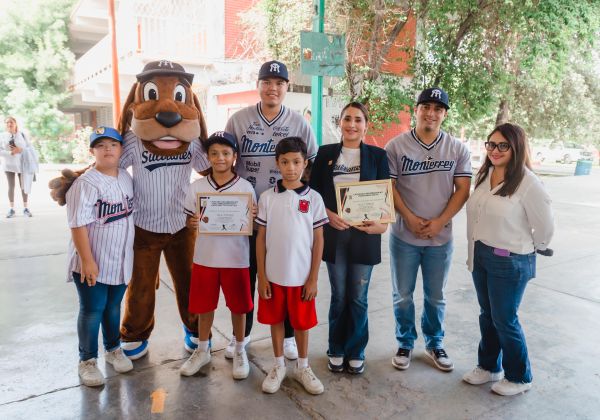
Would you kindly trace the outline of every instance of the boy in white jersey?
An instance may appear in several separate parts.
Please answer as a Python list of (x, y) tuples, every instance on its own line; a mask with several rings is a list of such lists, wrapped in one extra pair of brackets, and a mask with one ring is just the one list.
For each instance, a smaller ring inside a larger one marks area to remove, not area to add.
[[(281, 175), (275, 160), (275, 148), (280, 141), (287, 137), (299, 137), (306, 145), (309, 162), (316, 158), (317, 146), (313, 131), (307, 121), (298, 113), (283, 105), (289, 84), (288, 70), (284, 63), (274, 60), (263, 63), (259, 71), (257, 85), (260, 102), (236, 112), (227, 122), (225, 131), (234, 135), (238, 143), (239, 155), (236, 165), (236, 173), (253, 185), (258, 197), (266, 190), (274, 187)], [(292, 361), (298, 357), (293, 329), (286, 319), (285, 330), (284, 356)], [(256, 284), (256, 234), (250, 238), (250, 268), (251, 290), (253, 298)], [(245, 344), (248, 343), (253, 321), (253, 310), (247, 314)], [(225, 357), (232, 358), (235, 341), (231, 341), (225, 352)]]
[(133, 208), (133, 184), (130, 175), (118, 166), (123, 140), (117, 130), (107, 127), (99, 127), (90, 135), (90, 151), (96, 160), (94, 167), (78, 178), (66, 194), (68, 220), (72, 235), (69, 246), (68, 281), (74, 281), (79, 295), (80, 307), (77, 325), (78, 332), (80, 361), (78, 371), (83, 384), (89, 386), (101, 386), (105, 380), (97, 365), (99, 328), (102, 324), (106, 362), (112, 364), (115, 371), (122, 373), (133, 369), (132, 363), (124, 354), (120, 346), (120, 310), (121, 302), (132, 273), (134, 225), (132, 216)]
[(444, 289), (447, 281), (453, 249), (452, 232), (452, 218), (463, 206), (469, 195), (471, 172), (469, 152), (465, 145), (440, 129), (449, 108), (448, 94), (436, 86), (420, 92), (415, 110), (416, 127), (392, 139), (385, 147), (387, 154), (393, 186), (394, 202), (398, 215), (390, 236), (390, 259), (393, 288), (393, 301), (398, 349), (392, 360), (393, 366), (401, 370), (408, 369), (417, 334), (415, 323), (415, 310), (413, 297), (419, 267), (423, 279), (424, 299), (421, 327), (425, 339), (426, 355), (430, 357), (437, 368), (443, 371), (452, 371), (453, 363), (443, 347), (445, 307)]
[[(210, 333), (219, 297), (219, 289), (222, 289), (227, 305), (231, 311), (233, 329), (237, 340), (233, 360), (233, 379), (245, 379), (249, 373), (249, 364), (243, 342), (244, 337), (246, 313), (253, 308), (253, 304), (250, 291), (249, 266), (249, 241), (247, 236), (227, 235), (212, 235), (208, 236), (199, 234), (196, 238), (190, 288), (189, 312), (199, 314), (198, 324), (199, 338), (198, 346), (187, 361), (180, 367), (180, 373), (185, 376), (192, 376), (211, 360), (209, 341)], [(233, 165), (237, 156), (237, 143), (231, 134), (224, 132), (216, 132), (205, 142), (208, 158), (211, 165), (211, 172), (205, 177), (198, 180), (191, 184), (185, 199), (185, 211), (187, 215), (187, 226), (191, 229), (198, 230), (199, 214), (196, 205), (196, 193), (235, 192), (252, 194), (253, 203), (257, 203), (252, 184), (237, 175), (233, 170)]]
[(317, 294), (318, 271), (323, 250), (323, 227), (328, 221), (324, 204), (320, 195), (300, 180), (307, 163), (305, 143), (298, 137), (282, 139), (275, 149), (277, 164), (283, 177), (273, 188), (266, 191), (260, 197), (258, 215), (256, 221), (259, 226), (257, 241), (257, 260), (259, 301), (258, 322), (270, 325), (275, 359), (275, 364), (262, 385), (262, 390), (267, 393), (276, 393), (286, 375), (283, 349), (284, 341), (284, 321), (287, 317), (294, 329), (298, 350), (298, 360), (294, 376), (310, 394), (321, 394), (325, 388), (308, 365), (308, 330), (317, 324), (317, 320), (314, 300)]

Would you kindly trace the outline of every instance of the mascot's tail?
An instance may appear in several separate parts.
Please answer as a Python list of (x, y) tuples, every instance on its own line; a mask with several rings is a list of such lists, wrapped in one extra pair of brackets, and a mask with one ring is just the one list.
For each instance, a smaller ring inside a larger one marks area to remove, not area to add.
[(64, 206), (66, 203), (66, 194), (75, 180), (80, 176), (84, 174), (87, 170), (94, 165), (89, 165), (89, 166), (80, 170), (73, 171), (69, 169), (63, 169), (61, 172), (61, 176), (50, 180), (48, 185), (50, 189), (50, 195), (53, 200), (57, 202), (60, 206)]

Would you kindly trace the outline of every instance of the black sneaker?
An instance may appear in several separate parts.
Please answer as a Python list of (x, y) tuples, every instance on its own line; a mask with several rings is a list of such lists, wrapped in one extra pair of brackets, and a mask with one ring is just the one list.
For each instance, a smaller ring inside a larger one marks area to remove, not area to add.
[[(365, 366), (364, 361), (360, 360), (352, 360), (348, 362), (347, 368), (346, 368), (348, 373), (353, 374), (361, 374), (365, 371)], [(356, 366), (352, 366), (353, 363)]]
[(25, 208), (23, 212), (24, 216), (28, 217), (32, 217), (32, 215), (29, 209), (27, 208)]
[(427, 349), (426, 353), (433, 361), (436, 367), (441, 370), (448, 372), (453, 370), (454, 366), (452, 361), (447, 354), (443, 348), (436, 349)]
[(14, 209), (11, 208), (8, 212), (6, 216), (6, 218), (11, 218), (15, 216), (15, 212)]
[(342, 362), (338, 364), (334, 363), (333, 358), (331, 357), (329, 357), (328, 364), (328, 369), (332, 372), (336, 373), (343, 372), (344, 368), (344, 363), (342, 358)]
[(412, 353), (412, 349), (408, 349), (400, 347), (395, 355), (392, 359), (392, 363), (394, 367), (401, 370), (405, 370), (409, 367)]

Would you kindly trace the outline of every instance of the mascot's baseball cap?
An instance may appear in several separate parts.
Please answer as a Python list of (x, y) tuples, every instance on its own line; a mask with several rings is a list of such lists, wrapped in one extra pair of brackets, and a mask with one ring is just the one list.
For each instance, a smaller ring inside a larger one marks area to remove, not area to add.
[(161, 75), (162, 76), (174, 76), (183, 77), (191, 86), (194, 76), (194, 74), (186, 72), (183, 66), (177, 63), (172, 62), (168, 60), (151, 61), (145, 65), (142, 72), (136, 75), (137, 80), (140, 82), (144, 82), (155, 76)]
[(273, 60), (264, 63), (261, 67), (258, 76), (258, 80), (262, 80), (268, 78), (274, 77), (283, 79), (287, 82), (289, 82), (288, 71), (286, 66), (281, 62)]
[(449, 98), (447, 93), (442, 89), (438, 87), (432, 87), (422, 91), (419, 95), (417, 101), (417, 105), (428, 102), (436, 102), (441, 104), (447, 109), (449, 109)]
[(238, 150), (238, 144), (235, 138), (232, 134), (222, 131), (217, 131), (210, 136), (204, 143), (204, 148), (208, 151), (209, 147), (214, 144), (223, 144), (231, 147), (237, 154)]
[(91, 133), (90, 138), (90, 148), (92, 148), (96, 142), (104, 138), (108, 138), (117, 141), (121, 144), (123, 144), (123, 139), (119, 132), (115, 129), (110, 127), (103, 126), (99, 126)]

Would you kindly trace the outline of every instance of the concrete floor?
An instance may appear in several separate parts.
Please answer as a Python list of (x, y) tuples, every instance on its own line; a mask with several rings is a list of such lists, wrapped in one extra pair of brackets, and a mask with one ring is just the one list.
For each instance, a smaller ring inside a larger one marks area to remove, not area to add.
[[(521, 309), (521, 320), (527, 336), (534, 378), (533, 389), (524, 395), (509, 398), (492, 395), (489, 385), (474, 387), (461, 382), (461, 375), (475, 366), (479, 333), (477, 321), (478, 305), (466, 265), (465, 212), (455, 218), (455, 252), (447, 292), (446, 349), (455, 362), (455, 371), (446, 374), (434, 368), (423, 354), (423, 342), (419, 339), (410, 369), (400, 372), (389, 363), (396, 349), (386, 240), (384, 244), (384, 262), (374, 270), (369, 297), (371, 339), (367, 351), (366, 371), (363, 375), (333, 374), (326, 367), (327, 320), (329, 286), (324, 265), (320, 273), (320, 294), (316, 302), (320, 323), (311, 331), (310, 356), (312, 368), (325, 385), (324, 395), (310, 396), (291, 378), (286, 379), (281, 390), (273, 395), (263, 394), (260, 389), (272, 358), (268, 328), (257, 323), (248, 349), (251, 362), (250, 378), (241, 382), (231, 379), (231, 363), (222, 356), (231, 331), (228, 312), (219, 309), (215, 320), (212, 362), (195, 377), (181, 378), (177, 370), (187, 356), (182, 344), (182, 332), (168, 275), (163, 269), (156, 310), (157, 318), (148, 356), (136, 362), (134, 372), (119, 376), (101, 358), (98, 363), (108, 378), (105, 387), (93, 389), (80, 385), (78, 380), (76, 321), (78, 302), (74, 285), (64, 283), (68, 234), (65, 211), (49, 200), (45, 184), (54, 173), (46, 168), (30, 199), (34, 218), (0, 219), (0, 419), (193, 418), (283, 418), (369, 419), (374, 418), (463, 419), (522, 418), (551, 419), (600, 419), (600, 282), (597, 276), (600, 268), (600, 172), (584, 177), (547, 177), (543, 178), (553, 198), (557, 230), (552, 246), (556, 252), (553, 258), (538, 257), (538, 277), (529, 284)], [(6, 182), (0, 182), (0, 196), (5, 203)], [(152, 414), (153, 398), (156, 410), (164, 397), (162, 412)], [(417, 311), (421, 308), (419, 291)]]

